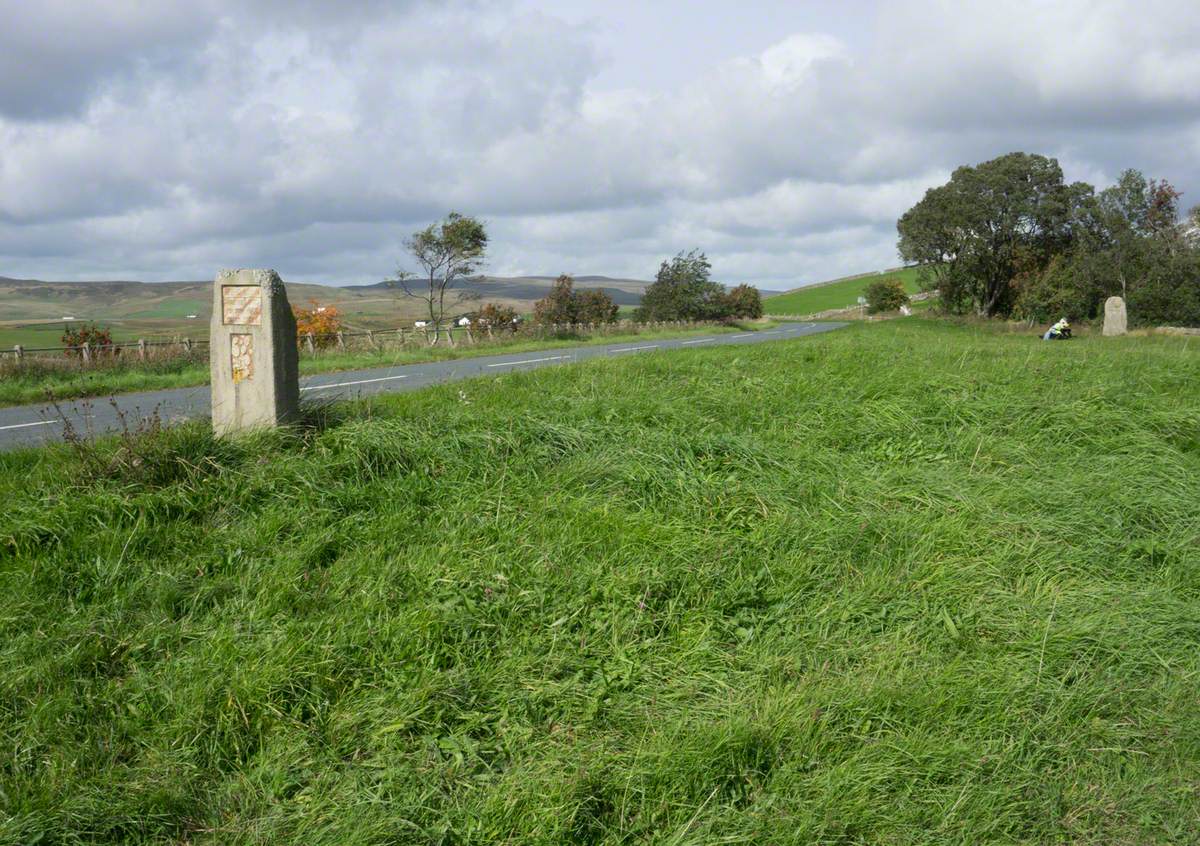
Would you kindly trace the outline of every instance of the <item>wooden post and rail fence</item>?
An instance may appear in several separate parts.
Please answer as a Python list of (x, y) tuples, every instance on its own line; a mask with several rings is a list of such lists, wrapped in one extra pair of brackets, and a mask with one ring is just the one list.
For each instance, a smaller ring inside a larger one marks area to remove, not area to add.
[[(390, 347), (394, 349), (435, 346), (442, 338), (449, 347), (487, 345), (501, 346), (523, 340), (569, 339), (583, 336), (637, 334), (649, 331), (682, 330), (721, 325), (713, 321), (661, 321), (642, 323), (620, 321), (611, 323), (578, 323), (546, 324), (529, 322), (499, 326), (485, 323), (388, 329), (318, 333), (309, 332), (298, 335), (297, 342), (302, 353), (317, 356), (330, 351), (345, 352), (357, 350), (384, 352)], [(83, 366), (135, 359), (141, 363), (156, 357), (191, 356), (209, 344), (208, 339), (181, 338), (168, 340), (139, 339), (97, 345), (87, 342), (74, 346), (31, 348), (18, 344), (8, 349), (0, 349), (0, 358), (24, 362), (35, 358), (73, 361)]]

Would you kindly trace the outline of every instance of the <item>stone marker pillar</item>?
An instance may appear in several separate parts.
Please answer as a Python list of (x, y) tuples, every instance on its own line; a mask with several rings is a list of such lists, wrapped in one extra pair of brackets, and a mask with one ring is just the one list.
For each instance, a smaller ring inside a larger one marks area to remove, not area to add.
[(274, 270), (243, 269), (220, 271), (214, 283), (210, 339), (212, 418), (214, 431), (220, 435), (248, 429), (286, 424), (297, 421), (299, 410), (298, 357), (296, 322), (288, 302), (283, 282)]
[(1103, 330), (1103, 336), (1116, 336), (1125, 335), (1127, 331), (1127, 313), (1125, 301), (1120, 296), (1114, 296), (1107, 299), (1105, 303), (1105, 316)]

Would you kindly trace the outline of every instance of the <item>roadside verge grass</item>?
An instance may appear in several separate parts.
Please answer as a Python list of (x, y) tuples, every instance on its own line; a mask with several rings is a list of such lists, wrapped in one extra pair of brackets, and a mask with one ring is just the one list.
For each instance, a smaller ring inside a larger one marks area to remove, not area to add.
[[(205, 346), (190, 355), (165, 356), (144, 362), (129, 358), (85, 368), (59, 359), (48, 362), (31, 357), (18, 366), (11, 358), (0, 362), (0, 407), (42, 402), (51, 394), (57, 399), (64, 400), (207, 384), (211, 375)], [(731, 326), (706, 326), (684, 329), (646, 329), (610, 334), (585, 335), (567, 334), (545, 339), (517, 338), (468, 344), (459, 341), (457, 346), (427, 346), (398, 348), (354, 349), (344, 351), (322, 350), (313, 355), (302, 351), (300, 358), (300, 373), (304, 375), (457, 359), (486, 355), (534, 351), (555, 348), (613, 343), (642, 339), (652, 340), (741, 331), (758, 331), (778, 325), (770, 321), (755, 321)]]
[(1186, 338), (1086, 339), (1062, 344), (912, 318), (774, 344), (660, 353), (478, 380), (326, 410), (334, 416), (304, 430), (218, 442), (198, 423), (169, 430), (134, 449), (106, 440), (85, 464), (65, 446), (0, 456), (0, 842), (252, 844), (515, 843), (1193, 843), (1200, 812), (1200, 512), (1200, 350)]

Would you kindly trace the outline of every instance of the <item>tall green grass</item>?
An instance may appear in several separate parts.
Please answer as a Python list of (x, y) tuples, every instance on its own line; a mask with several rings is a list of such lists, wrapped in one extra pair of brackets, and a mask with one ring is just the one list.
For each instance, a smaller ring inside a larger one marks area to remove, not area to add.
[(1187, 339), (1086, 339), (1063, 343), (908, 319), (775, 344), (663, 353), (473, 381), (326, 411), (324, 423), (222, 443), (194, 424), (130, 444), (106, 442), (79, 457), (64, 448), (0, 455), (0, 843), (95, 843), (1193, 843), (1200, 818), (1200, 394), (1200, 353)]

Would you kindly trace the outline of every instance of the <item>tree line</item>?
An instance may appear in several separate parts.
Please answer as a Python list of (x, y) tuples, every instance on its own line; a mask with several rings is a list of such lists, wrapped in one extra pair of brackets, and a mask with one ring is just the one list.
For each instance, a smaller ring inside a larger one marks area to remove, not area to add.
[[(452, 212), (444, 219), (413, 234), (404, 245), (421, 270), (415, 273), (402, 269), (387, 284), (421, 303), (437, 338), (449, 314), (480, 297), (478, 293), (458, 284), (482, 269), (489, 241), (485, 225), (478, 219)], [(654, 282), (649, 285), (633, 318), (640, 322), (667, 321), (729, 321), (745, 318), (759, 318), (764, 313), (759, 289), (744, 283), (729, 290), (711, 279), (711, 264), (704, 253), (695, 248), (662, 262)], [(548, 294), (535, 304), (532, 319), (543, 324), (611, 323), (618, 319), (619, 307), (603, 289), (576, 289), (573, 277), (565, 273), (557, 278)], [(490, 326), (509, 326), (521, 319), (513, 307), (487, 302), (474, 312), (475, 318)]]
[(1115, 185), (1099, 191), (1085, 182), (1066, 183), (1057, 159), (1018, 151), (977, 165), (956, 168), (947, 184), (933, 188), (897, 221), (899, 254), (907, 262), (922, 265), (924, 288), (938, 291), (943, 309), (952, 313), (973, 313), (988, 317), (1015, 317), (1041, 321), (1063, 316), (1073, 319), (1096, 319), (1109, 296), (1122, 296), (1127, 302), (1131, 321), (1142, 324), (1200, 325), (1200, 205), (1181, 220), (1180, 193), (1168, 181), (1147, 179), (1139, 170), (1126, 170)]

